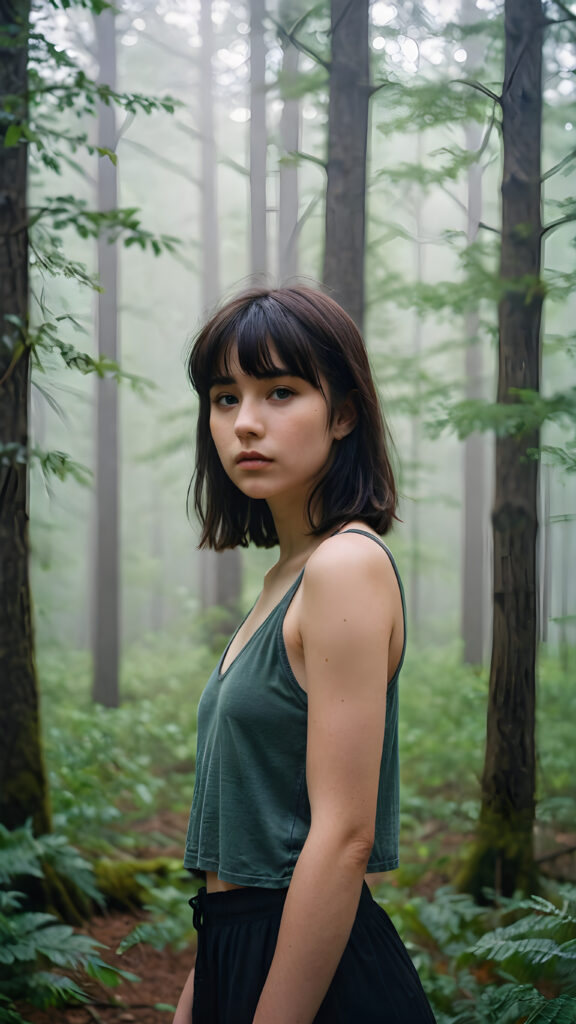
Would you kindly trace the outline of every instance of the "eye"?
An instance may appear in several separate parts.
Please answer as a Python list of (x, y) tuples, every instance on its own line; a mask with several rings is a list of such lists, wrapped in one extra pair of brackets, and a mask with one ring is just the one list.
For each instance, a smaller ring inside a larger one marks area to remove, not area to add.
[(271, 396), (277, 400), (284, 401), (293, 396), (294, 392), (290, 389), (284, 386), (280, 386), (273, 389)]
[(235, 396), (229, 393), (223, 393), (225, 394), (216, 395), (212, 400), (215, 405), (223, 407), (231, 407), (237, 404), (238, 400)]

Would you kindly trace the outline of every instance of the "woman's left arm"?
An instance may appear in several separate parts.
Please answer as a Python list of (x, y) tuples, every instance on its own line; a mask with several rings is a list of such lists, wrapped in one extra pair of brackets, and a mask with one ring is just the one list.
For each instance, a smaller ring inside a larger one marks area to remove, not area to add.
[(254, 1024), (311, 1024), (331, 982), (350, 935), (373, 842), (380, 766), (384, 733), (389, 646), (399, 598), (394, 571), (385, 554), (375, 557), (363, 538), (342, 535), (322, 545), (309, 560), (303, 580), (300, 617), (308, 696), (307, 783), (311, 809), (311, 828), (295, 868), (286, 899), (275, 953), (254, 1019)]

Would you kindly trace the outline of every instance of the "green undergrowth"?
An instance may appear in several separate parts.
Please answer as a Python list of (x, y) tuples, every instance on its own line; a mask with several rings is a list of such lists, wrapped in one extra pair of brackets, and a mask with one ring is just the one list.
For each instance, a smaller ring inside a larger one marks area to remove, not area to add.
[(123, 979), (138, 980), (136, 976), (108, 965), (101, 957), (102, 945), (64, 923), (53, 913), (37, 911), (34, 897), (35, 887), (46, 879), (48, 869), (66, 877), (91, 901), (101, 902), (91, 865), (59, 835), (33, 837), (30, 825), (11, 832), (0, 826), (0, 1021), (9, 1024), (27, 1024), (20, 1010), (21, 1002), (44, 1009), (88, 1001), (81, 977), (95, 979), (107, 986), (113, 986)]
[[(401, 813), (402, 860), (401, 881), (412, 884), (424, 873), (434, 868), (454, 878), (454, 858), (462, 853), (467, 839), (472, 834), (477, 820), (485, 741), (488, 670), (460, 664), (455, 654), (442, 650), (427, 650), (424, 654), (415, 650), (409, 653), (402, 673), (400, 725), (402, 784)], [(537, 711), (538, 788), (537, 793), (537, 847), (547, 851), (554, 848), (556, 833), (573, 832), (576, 819), (576, 802), (573, 780), (576, 776), (576, 747), (573, 742), (573, 724), (576, 719), (576, 691), (559, 661), (544, 651), (539, 660)]]
[(438, 889), (432, 900), (416, 896), (408, 890), (387, 884), (375, 891), (375, 896), (390, 916), (405, 941), (417, 968), (439, 1024), (571, 1024), (576, 1021), (576, 887), (567, 885), (554, 886), (548, 899), (539, 898), (496, 900), (490, 907), (480, 907), (468, 896), (456, 893), (449, 886)]
[[(199, 628), (185, 639), (171, 634), (149, 636), (125, 654), (121, 683), (122, 707), (111, 710), (91, 702), (89, 655), (55, 650), (42, 650), (40, 661), (46, 751), (56, 829), (87, 852), (112, 856), (122, 851), (131, 855), (149, 843), (150, 833), (141, 825), (162, 811), (188, 812), (193, 788), (197, 700), (220, 652), (201, 641)], [(446, 835), (470, 836), (477, 817), (485, 733), (487, 671), (460, 664), (455, 650), (409, 651), (402, 676), (400, 730), (402, 777), (402, 829), (404, 881), (416, 880), (418, 873), (434, 864), (449, 871)], [(557, 659), (542, 656), (540, 660), (538, 692), (538, 827), (543, 839), (571, 826), (576, 818), (573, 782), (576, 772), (576, 752), (571, 733), (576, 716), (576, 692)], [(161, 832), (153, 837), (162, 844)]]
[[(90, 661), (87, 654), (47, 650), (40, 659), (45, 747), (51, 793), (54, 827), (85, 851), (94, 854), (132, 853), (151, 839), (133, 826), (162, 810), (187, 812), (193, 791), (197, 701), (215, 656), (208, 648), (178, 649), (171, 644), (162, 645), (151, 639), (126, 655), (121, 685), (122, 703), (118, 709), (109, 709), (91, 700)], [(161, 834), (153, 838), (161, 844)]]
[[(476, 822), (484, 745), (488, 672), (460, 665), (454, 651), (414, 651), (408, 656), (401, 680), (402, 867), (379, 893), (412, 953), (440, 1024), (572, 1024), (576, 1021), (576, 900), (574, 887), (548, 884), (546, 900), (499, 900), (486, 908), (438, 883), (440, 878), (454, 879), (457, 859)], [(122, 707), (112, 710), (93, 705), (90, 696), (89, 659), (86, 655), (44, 650), (40, 663), (46, 749), (57, 828), (93, 858), (103, 855), (113, 859), (142, 856), (151, 835), (141, 825), (162, 811), (176, 811), (185, 818), (193, 788), (197, 701), (219, 652), (198, 641), (191, 643), (168, 636), (151, 637), (126, 654), (122, 675)], [(541, 657), (538, 690), (538, 832), (552, 837), (573, 827), (576, 811), (573, 791), (576, 763), (572, 734), (576, 713), (576, 692), (561, 665), (551, 657)], [(140, 900), (150, 913), (123, 941), (123, 950), (138, 942), (175, 948), (193, 941), (189, 900), (196, 886), (175, 861), (163, 878), (134, 874)], [(431, 900), (415, 893), (435, 887), (437, 891)]]

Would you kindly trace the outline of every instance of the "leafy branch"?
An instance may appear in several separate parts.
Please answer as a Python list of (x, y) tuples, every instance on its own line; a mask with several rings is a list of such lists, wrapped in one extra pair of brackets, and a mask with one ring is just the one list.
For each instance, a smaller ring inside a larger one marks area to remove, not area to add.
[(160, 255), (163, 250), (173, 253), (179, 243), (176, 237), (162, 234), (156, 235), (142, 228), (138, 208), (120, 208), (108, 211), (97, 211), (89, 209), (86, 201), (71, 195), (49, 197), (41, 208), (29, 207), (31, 214), (29, 223), (31, 227), (43, 218), (49, 218), (55, 230), (62, 230), (70, 227), (82, 238), (96, 238), (104, 234), (112, 244), (122, 235), (125, 248), (136, 245), (144, 250), (149, 247), (155, 255)]
[(509, 389), (510, 401), (494, 403), (479, 399), (464, 400), (456, 403), (433, 421), (428, 422), (427, 426), (430, 436), (436, 437), (447, 428), (453, 430), (461, 440), (474, 432), (493, 432), (499, 437), (512, 437), (519, 438), (541, 428), (545, 422), (567, 419), (576, 424), (576, 386), (548, 397), (529, 389)]

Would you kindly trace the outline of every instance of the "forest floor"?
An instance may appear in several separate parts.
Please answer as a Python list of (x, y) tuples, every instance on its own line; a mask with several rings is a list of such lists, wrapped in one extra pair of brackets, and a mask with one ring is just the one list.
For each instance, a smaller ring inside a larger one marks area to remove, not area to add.
[[(103, 945), (102, 958), (109, 964), (136, 975), (140, 980), (136, 982), (123, 981), (114, 989), (84, 977), (77, 979), (91, 1000), (86, 1004), (44, 1011), (28, 1008), (21, 1008), (25, 1020), (31, 1024), (170, 1024), (173, 1015), (165, 1008), (176, 1003), (179, 993), (194, 962), (195, 952), (193, 945), (184, 951), (156, 950), (146, 944), (138, 944), (120, 955), (115, 952), (123, 938), (139, 923), (148, 919), (145, 911), (119, 912), (111, 911), (91, 919), (82, 930)], [(469, 836), (444, 832), (441, 839), (440, 858), (436, 849), (435, 864), (442, 863), (441, 871), (437, 866), (423, 873), (411, 888), (412, 893), (431, 898), (438, 887), (450, 883), (451, 867)], [(161, 834), (173, 840), (173, 846), (158, 848), (152, 844), (142, 849), (141, 857), (170, 856), (180, 858), (182, 839), (187, 823), (187, 815), (168, 812), (140, 824), (142, 834)], [(576, 881), (576, 863), (573, 855), (553, 860), (559, 876)], [(554, 835), (554, 841), (564, 847), (576, 849), (576, 835)], [(431, 822), (429, 827), (430, 836), (443, 832), (442, 822)], [(386, 880), (394, 885), (394, 875), (389, 875)], [(550, 850), (550, 841), (543, 843)]]

